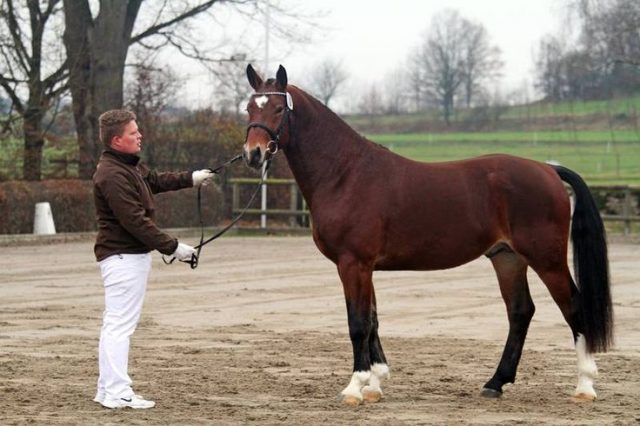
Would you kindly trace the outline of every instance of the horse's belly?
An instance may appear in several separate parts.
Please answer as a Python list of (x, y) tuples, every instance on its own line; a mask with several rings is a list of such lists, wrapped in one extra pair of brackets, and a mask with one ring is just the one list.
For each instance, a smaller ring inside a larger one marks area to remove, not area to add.
[(407, 255), (397, 254), (383, 254), (375, 261), (375, 270), (438, 270), (447, 269), (459, 266), (469, 262), (483, 255), (486, 249), (483, 250), (477, 250), (461, 252), (441, 251), (430, 250), (425, 252), (409, 253)]
[(452, 268), (469, 262), (483, 255), (500, 239), (494, 228), (488, 227), (461, 226), (453, 227), (444, 225), (438, 228), (434, 228), (428, 237), (417, 232), (405, 233), (400, 232), (388, 237), (387, 243), (377, 257), (374, 268), (381, 270), (438, 270)]

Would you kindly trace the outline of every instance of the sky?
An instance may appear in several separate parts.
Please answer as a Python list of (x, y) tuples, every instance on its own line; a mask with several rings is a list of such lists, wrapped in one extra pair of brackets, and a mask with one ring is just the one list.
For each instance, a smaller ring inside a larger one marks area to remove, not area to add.
[[(269, 76), (273, 76), (280, 62), (287, 69), (289, 82), (303, 86), (314, 65), (327, 58), (341, 62), (349, 77), (342, 94), (342, 106), (349, 105), (349, 97), (355, 98), (374, 83), (380, 82), (390, 73), (405, 63), (410, 52), (424, 39), (433, 15), (445, 9), (457, 10), (462, 17), (483, 24), (487, 30), (492, 42), (500, 48), (505, 65), (499, 89), (502, 93), (528, 86), (532, 92), (534, 56), (534, 52), (543, 36), (558, 33), (567, 0), (450, 0), (446, 2), (431, 0), (397, 0), (391, 1), (367, 0), (299, 0), (292, 2), (299, 13), (319, 15), (316, 27), (309, 30), (313, 40), (311, 44), (302, 46), (284, 46), (283, 42), (270, 37), (269, 50)], [(255, 68), (261, 71), (265, 69), (264, 28), (255, 28), (261, 47), (256, 49)], [(185, 91), (195, 97), (203, 95), (202, 86), (195, 77)], [(258, 21), (254, 26), (261, 27)]]

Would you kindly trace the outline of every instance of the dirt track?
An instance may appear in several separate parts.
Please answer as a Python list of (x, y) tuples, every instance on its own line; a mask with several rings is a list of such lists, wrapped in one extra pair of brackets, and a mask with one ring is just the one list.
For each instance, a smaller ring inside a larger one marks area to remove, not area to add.
[(384, 400), (350, 409), (337, 402), (336, 395), (348, 383), (352, 361), (341, 286), (333, 265), (319, 254), (309, 237), (223, 238), (203, 255), (200, 268), (193, 272), (184, 264), (165, 266), (156, 254), (141, 325), (133, 338), (130, 368), (137, 392), (157, 401), (157, 409), (108, 411), (92, 401), (97, 373), (97, 347), (102, 308), (102, 288), (90, 241), (0, 248), (0, 424), (9, 424), (234, 424), (439, 424), (640, 424), (640, 262), (640, 244), (612, 244), (610, 250), (616, 323), (616, 349), (597, 356), (600, 375), (595, 385), (600, 399), (594, 403), (575, 403), (570, 399), (576, 380), (575, 356), (568, 327), (538, 278), (530, 274), (531, 292), (537, 307), (515, 385), (508, 386), (501, 400), (487, 400), (479, 396), (480, 387), (491, 376), (501, 353), (507, 330), (505, 311), (490, 263), (483, 258), (452, 271), (375, 273), (382, 341), (391, 367), (391, 378), (383, 384)]

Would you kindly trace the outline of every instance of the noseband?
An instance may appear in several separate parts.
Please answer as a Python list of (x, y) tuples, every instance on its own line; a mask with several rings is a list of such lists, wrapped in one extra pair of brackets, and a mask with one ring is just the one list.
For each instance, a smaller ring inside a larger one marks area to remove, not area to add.
[(284, 111), (279, 126), (275, 131), (266, 125), (258, 122), (252, 122), (248, 124), (245, 140), (248, 138), (249, 131), (253, 128), (259, 128), (265, 131), (269, 135), (270, 139), (267, 145), (267, 150), (271, 155), (275, 155), (279, 149), (280, 136), (284, 127), (285, 123), (290, 127), (290, 113), (293, 109), (293, 103), (291, 95), (287, 92), (264, 92), (260, 93), (254, 93), (250, 97), (275, 95), (284, 96), (286, 100)]

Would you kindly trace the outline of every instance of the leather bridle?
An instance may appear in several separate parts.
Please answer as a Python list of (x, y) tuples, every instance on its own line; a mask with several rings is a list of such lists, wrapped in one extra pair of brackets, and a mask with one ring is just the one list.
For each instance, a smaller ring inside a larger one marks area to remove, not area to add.
[(247, 134), (245, 140), (248, 136), (248, 132), (253, 128), (259, 128), (265, 131), (269, 135), (270, 139), (266, 148), (270, 155), (275, 155), (279, 150), (280, 138), (285, 125), (290, 128), (290, 114), (293, 109), (293, 102), (290, 93), (286, 92), (262, 92), (252, 94), (251, 97), (276, 95), (285, 97), (286, 101), (282, 117), (278, 127), (274, 130), (262, 123), (258, 122), (250, 122), (247, 127)]

